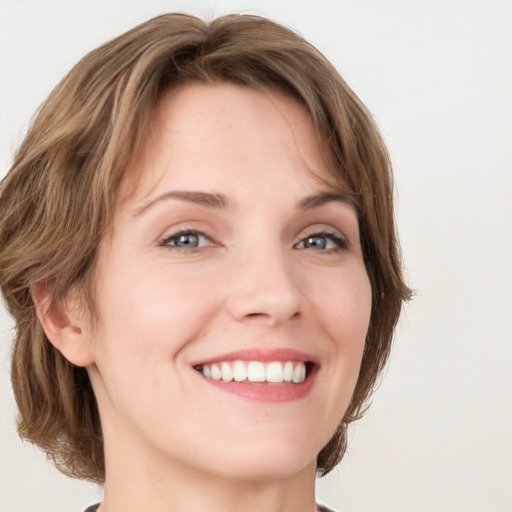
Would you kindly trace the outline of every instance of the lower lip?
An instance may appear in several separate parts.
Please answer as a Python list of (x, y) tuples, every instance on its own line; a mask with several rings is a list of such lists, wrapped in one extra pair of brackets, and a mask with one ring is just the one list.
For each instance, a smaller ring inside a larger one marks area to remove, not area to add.
[(310, 392), (316, 380), (317, 371), (315, 367), (303, 382), (298, 384), (288, 383), (257, 383), (245, 381), (241, 382), (232, 381), (230, 382), (219, 381), (201, 376), (207, 383), (222, 391), (234, 394), (244, 399), (261, 402), (287, 402), (300, 399), (306, 397)]

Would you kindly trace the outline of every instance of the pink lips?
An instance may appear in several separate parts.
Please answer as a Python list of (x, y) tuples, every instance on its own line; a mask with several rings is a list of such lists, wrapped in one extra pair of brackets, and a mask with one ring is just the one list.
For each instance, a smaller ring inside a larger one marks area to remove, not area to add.
[(230, 352), (212, 357), (193, 364), (194, 367), (221, 362), (238, 361), (259, 361), (263, 362), (280, 361), (301, 361), (307, 364), (308, 372), (305, 380), (299, 384), (286, 382), (275, 384), (264, 382), (238, 382), (234, 381), (228, 382), (207, 378), (197, 372), (204, 382), (219, 390), (237, 395), (241, 398), (253, 401), (270, 403), (287, 402), (303, 398), (309, 394), (316, 380), (319, 368), (318, 359), (309, 354), (293, 349), (278, 348), (274, 349), (261, 349), (257, 348)]

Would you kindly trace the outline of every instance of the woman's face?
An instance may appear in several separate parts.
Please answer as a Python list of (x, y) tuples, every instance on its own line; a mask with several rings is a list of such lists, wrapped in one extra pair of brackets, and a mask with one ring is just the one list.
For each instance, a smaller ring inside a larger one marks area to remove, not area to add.
[(104, 428), (107, 464), (127, 451), (136, 464), (155, 464), (239, 479), (279, 478), (314, 469), (317, 454), (330, 439), (345, 412), (357, 380), (371, 309), (370, 286), (363, 262), (355, 210), (339, 191), (325, 183), (330, 179), (308, 114), (295, 101), (275, 92), (264, 93), (230, 84), (190, 84), (167, 95), (157, 107), (154, 128), (134, 169), (142, 176), (134, 192), (121, 198), (117, 204), (112, 233), (100, 245), (95, 287), (100, 321), (90, 345), (94, 364), (89, 368)]

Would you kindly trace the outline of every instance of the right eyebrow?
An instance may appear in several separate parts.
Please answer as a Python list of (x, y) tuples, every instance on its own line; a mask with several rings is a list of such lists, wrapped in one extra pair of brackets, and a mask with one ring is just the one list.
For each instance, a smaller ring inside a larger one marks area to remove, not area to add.
[(336, 192), (328, 191), (324, 191), (307, 197), (302, 200), (299, 204), (299, 208), (302, 210), (307, 210), (320, 207), (330, 202), (337, 202), (348, 205), (357, 212), (356, 204), (352, 197), (347, 194)]
[(221, 209), (225, 209), (229, 207), (230, 203), (226, 196), (222, 194), (193, 191), (168, 191), (156, 197), (141, 207), (135, 210), (134, 216), (139, 216), (155, 205), (163, 201), (176, 199), (190, 202), (211, 208)]

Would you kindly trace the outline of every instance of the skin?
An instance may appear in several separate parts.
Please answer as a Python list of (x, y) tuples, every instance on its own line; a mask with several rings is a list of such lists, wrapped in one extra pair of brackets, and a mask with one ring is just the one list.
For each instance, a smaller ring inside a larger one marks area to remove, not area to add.
[[(48, 336), (73, 363), (87, 366), (100, 409), (106, 449), (106, 487), (101, 512), (227, 511), (308, 512), (315, 510), (314, 485), (317, 454), (332, 436), (347, 407), (358, 376), (371, 307), (371, 291), (361, 252), (356, 211), (342, 198), (306, 208), (298, 207), (307, 196), (341, 190), (332, 184), (309, 116), (296, 102), (276, 92), (263, 92), (228, 84), (190, 84), (165, 95), (156, 109), (153, 131), (134, 167), (140, 178), (134, 190), (125, 182), (115, 213), (112, 232), (101, 243), (96, 271), (96, 289), (99, 320), (94, 332), (78, 308), (68, 307), (68, 320), (46, 321)], [(309, 393), (300, 399), (277, 402), (256, 401), (217, 389), (193, 368), (194, 363), (236, 350), (296, 349), (313, 356), (318, 371)], [(177, 190), (222, 195), (226, 204), (208, 205), (197, 203), (197, 196), (175, 197)], [(198, 247), (178, 248), (177, 231), (202, 232)]]

